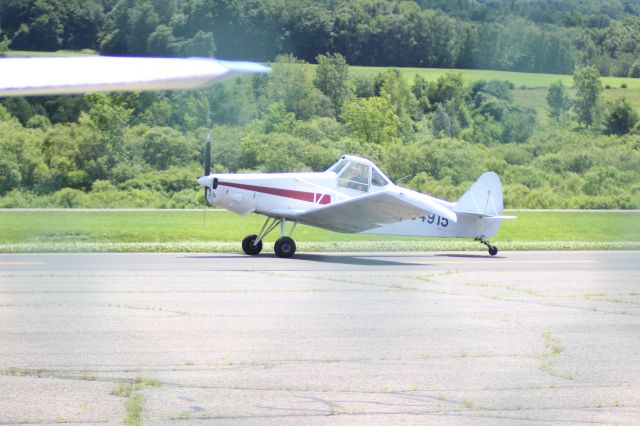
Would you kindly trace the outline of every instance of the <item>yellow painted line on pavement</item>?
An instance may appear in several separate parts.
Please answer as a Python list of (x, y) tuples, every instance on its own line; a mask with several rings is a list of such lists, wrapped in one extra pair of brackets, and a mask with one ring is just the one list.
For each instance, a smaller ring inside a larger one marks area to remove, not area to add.
[(17, 266), (24, 265), (39, 265), (46, 264), (46, 262), (38, 261), (0, 261), (0, 266), (14, 266), (19, 265)]

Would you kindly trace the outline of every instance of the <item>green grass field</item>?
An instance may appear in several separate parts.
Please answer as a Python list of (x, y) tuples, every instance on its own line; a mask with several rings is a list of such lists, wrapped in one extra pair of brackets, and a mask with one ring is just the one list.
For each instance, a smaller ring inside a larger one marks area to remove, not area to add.
[[(566, 86), (571, 87), (573, 83), (573, 77), (569, 75), (515, 72), (491, 70), (457, 69), (419, 68), (414, 68), (396, 67), (396, 69), (412, 83), (415, 75), (420, 75), (429, 81), (434, 80), (450, 71), (461, 72), (464, 78), (472, 81), (481, 80), (505, 80), (513, 83), (516, 88), (548, 88), (550, 84), (560, 79)], [(615, 77), (601, 77), (603, 85), (609, 85), (613, 88), (620, 88), (623, 83), (627, 84), (628, 88), (633, 89), (640, 89), (640, 79), (635, 78)], [(395, 67), (373, 67), (351, 66), (350, 70), (352, 77), (363, 76), (371, 76)]]
[(46, 56), (71, 56), (94, 55), (98, 53), (94, 50), (88, 49), (84, 49), (82, 50), (61, 50), (52, 52), (34, 51), (29, 51), (9, 50), (4, 54), (8, 57), (23, 57)]
[[(211, 210), (205, 215), (203, 211), (78, 211), (68, 210), (20, 211), (2, 210), (0, 214), (0, 252), (69, 251), (240, 251), (240, 239), (246, 235), (258, 232), (264, 218), (256, 215), (241, 217), (225, 211)], [(640, 249), (640, 212), (533, 212), (515, 212), (519, 219), (504, 222), (499, 234), (492, 239), (501, 249)], [(392, 237), (365, 235), (340, 234), (300, 225), (293, 233), (301, 251), (374, 251), (381, 250), (402, 251), (425, 250), (484, 250), (480, 244), (467, 240), (447, 240), (410, 237)], [(265, 242), (273, 242), (278, 235), (274, 231)]]
[[(412, 85), (415, 75), (420, 75), (430, 82), (451, 71), (461, 72), (464, 78), (471, 81), (482, 80), (505, 80), (511, 82), (515, 87), (513, 93), (516, 104), (536, 110), (538, 117), (543, 125), (547, 120), (547, 113), (546, 94), (551, 83), (561, 80), (565, 86), (569, 88), (569, 94), (574, 97), (574, 90), (570, 89), (573, 84), (573, 76), (565, 75), (487, 70), (412, 68), (394, 68), (399, 70), (408, 80)], [(604, 101), (611, 101), (626, 97), (636, 109), (640, 109), (640, 79), (636, 78), (610, 77), (601, 77), (604, 89), (603, 94)], [(351, 66), (350, 71), (352, 77), (363, 76), (371, 77), (390, 68), (382, 67), (369, 67)], [(622, 84), (626, 84), (627, 88), (622, 88)]]

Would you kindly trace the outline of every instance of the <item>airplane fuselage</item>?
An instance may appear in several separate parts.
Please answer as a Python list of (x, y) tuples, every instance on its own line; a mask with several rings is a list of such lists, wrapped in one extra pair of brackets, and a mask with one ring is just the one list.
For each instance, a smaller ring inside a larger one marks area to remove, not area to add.
[[(362, 191), (341, 186), (335, 173), (329, 171), (312, 173), (259, 173), (237, 174), (213, 174), (208, 177), (210, 181), (207, 199), (209, 203), (241, 215), (256, 213), (275, 218), (286, 217), (290, 214), (323, 206), (363, 195)], [(499, 221), (487, 221), (480, 217), (472, 215), (458, 215), (456, 221), (437, 214), (430, 214), (381, 226), (361, 232), (368, 234), (434, 237), (458, 237), (473, 238), (490, 237), (497, 232)], [(455, 204), (389, 183), (379, 188), (372, 187), (370, 191), (383, 190), (392, 190), (414, 197), (428, 197), (448, 209), (453, 209)]]

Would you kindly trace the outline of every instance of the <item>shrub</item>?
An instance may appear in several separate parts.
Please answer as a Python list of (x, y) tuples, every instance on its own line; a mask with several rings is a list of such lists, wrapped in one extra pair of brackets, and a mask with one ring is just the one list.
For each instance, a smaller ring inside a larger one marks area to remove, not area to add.
[(606, 118), (606, 134), (615, 134), (620, 135), (628, 133), (633, 129), (640, 120), (640, 118), (637, 112), (631, 105), (626, 98), (622, 98), (614, 103), (609, 113)]

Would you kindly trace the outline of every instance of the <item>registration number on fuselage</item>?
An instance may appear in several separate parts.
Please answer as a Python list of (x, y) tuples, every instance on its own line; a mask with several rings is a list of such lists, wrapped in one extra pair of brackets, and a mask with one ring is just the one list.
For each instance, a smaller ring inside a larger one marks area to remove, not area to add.
[(423, 223), (427, 222), (426, 223), (434, 225), (443, 227), (447, 227), (450, 221), (446, 218), (442, 217), (438, 215), (430, 214), (430, 215), (418, 217), (422, 220)]

